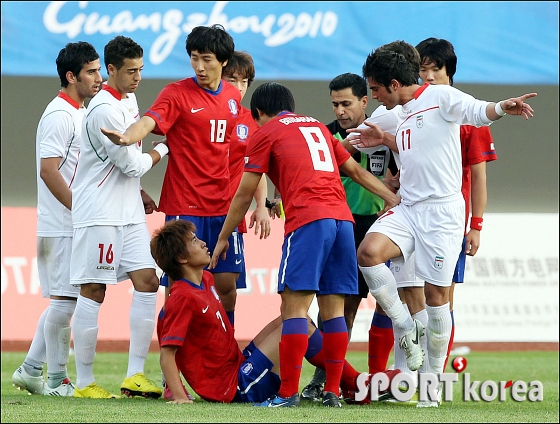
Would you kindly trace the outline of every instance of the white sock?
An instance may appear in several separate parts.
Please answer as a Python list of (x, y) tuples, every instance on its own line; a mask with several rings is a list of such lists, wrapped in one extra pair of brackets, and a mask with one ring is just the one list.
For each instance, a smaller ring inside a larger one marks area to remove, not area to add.
[(144, 372), (144, 365), (147, 357), (155, 326), (157, 292), (149, 293), (134, 290), (130, 312), (130, 338), (129, 357), (127, 375), (128, 378), (137, 373)]
[[(415, 314), (412, 318), (417, 320), (422, 323), (425, 329), (427, 328), (428, 322), (428, 314), (426, 309), (423, 309)], [(420, 345), (425, 354), (426, 355), (428, 354), (427, 339), (427, 330), (424, 331), (424, 335), (419, 338)], [(429, 361), (425, 355), (423, 363), (419, 369), (418, 368), (418, 373), (424, 373), (433, 372), (429, 366)]]
[(385, 264), (381, 264), (369, 267), (358, 266), (362, 273), (371, 293), (387, 315), (392, 319), (395, 336), (399, 338), (413, 329), (413, 322), (409, 312), (404, 307), (398, 295), (395, 277)]
[(74, 350), (76, 366), (76, 384), (78, 388), (82, 389), (95, 381), (93, 374), (93, 364), (97, 342), (98, 330), (98, 317), (101, 304), (80, 295), (77, 300), (72, 326), (72, 330), (74, 335)]
[[(407, 364), (405, 351), (400, 348), (399, 342), (400, 338), (395, 335), (394, 340), (394, 355), (395, 369), (400, 369), (402, 373), (406, 373), (412, 376), (416, 376), (416, 372), (409, 369)], [(409, 311), (408, 306), (404, 303), (403, 306), (408, 313)]]
[(38, 321), (36, 331), (23, 364), (23, 366), (28, 374), (33, 376), (37, 376), (41, 375), (43, 366), (46, 361), (46, 349), (44, 329), (46, 316), (49, 310), (48, 306), (41, 315)]
[(441, 306), (433, 307), (426, 305), (426, 309), (428, 317), (428, 323), (426, 329), (429, 364), (431, 371), (436, 374), (442, 373), (447, 354), (447, 350), (450, 338), (452, 325), (450, 312), (449, 302)]
[(66, 372), (69, 357), (70, 335), (70, 322), (76, 306), (76, 301), (72, 300), (59, 300), (51, 299), (49, 310), (45, 320), (45, 327), (44, 329), (46, 342), (47, 368), (49, 374), (53, 373)]

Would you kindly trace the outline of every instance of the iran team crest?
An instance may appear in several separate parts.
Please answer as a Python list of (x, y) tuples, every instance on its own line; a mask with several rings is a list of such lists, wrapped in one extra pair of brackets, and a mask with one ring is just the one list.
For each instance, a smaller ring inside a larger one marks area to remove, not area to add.
[(434, 265), (437, 269), (442, 269), (443, 267), (444, 261), (444, 257), (440, 256), (436, 256), (435, 258)]
[(423, 115), (420, 115), (416, 117), (416, 124), (417, 128), (423, 128)]
[(229, 107), (230, 111), (233, 116), (237, 116), (238, 112), (237, 104), (234, 99), (230, 99), (228, 102)]

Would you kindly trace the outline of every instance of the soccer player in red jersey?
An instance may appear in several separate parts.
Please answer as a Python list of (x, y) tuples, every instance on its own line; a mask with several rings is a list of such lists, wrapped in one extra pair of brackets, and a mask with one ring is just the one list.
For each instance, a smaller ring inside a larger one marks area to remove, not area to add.
[(218, 265), (218, 258), (227, 259), (228, 235), (239, 223), (247, 211), (263, 173), (267, 174), (282, 195), (285, 212), (285, 238), (279, 270), (278, 291), (282, 297), (282, 331), (279, 350), (281, 385), (278, 393), (260, 404), (269, 407), (293, 406), (299, 403), (298, 388), (303, 358), (309, 346), (307, 312), (316, 293), (323, 324), (326, 378), (322, 399), (325, 406), (341, 406), (338, 398), (342, 372), (348, 341), (347, 327), (344, 318), (344, 295), (357, 294), (356, 254), (353, 233), (353, 219), (340, 178), (339, 168), (356, 181), (385, 200), (387, 209), (399, 203), (399, 198), (378, 179), (359, 165), (324, 125), (314, 118), (295, 114), (295, 106), (292, 94), (286, 87), (276, 83), (266, 83), (256, 89), (251, 98), (251, 113), (261, 128), (249, 140), (245, 170), (238, 190), (234, 197), (214, 251), (210, 268)]
[[(239, 348), (232, 328), (214, 285), (213, 275), (205, 269), (211, 259), (205, 242), (197, 238), (194, 224), (186, 220), (168, 221), (153, 237), (150, 245), (152, 254), (157, 264), (175, 281), (170, 290), (170, 294), (158, 320), (158, 338), (160, 345), (160, 362), (162, 370), (174, 397), (169, 403), (192, 403), (183, 389), (179, 375), (180, 370), (188, 383), (201, 398), (210, 402), (261, 402), (275, 394), (280, 386), (279, 367), (279, 346), (282, 330), (282, 321), (280, 316), (264, 327), (243, 352)], [(322, 333), (312, 325), (311, 320), (306, 319), (306, 338), (309, 337), (309, 346), (304, 356), (315, 366), (325, 366), (325, 356)], [(344, 390), (357, 391), (357, 379), (360, 374), (342, 357), (342, 369), (341, 385)]]
[[(127, 129), (124, 134), (109, 131), (105, 133), (116, 144), (133, 144), (151, 133), (166, 136), (170, 154), (160, 197), (159, 210), (166, 214), (166, 220), (185, 219), (194, 222), (202, 239), (207, 241), (210, 251), (214, 248), (232, 197), (228, 159), (230, 139), (241, 110), (239, 90), (222, 80), (222, 69), (232, 57), (234, 50), (234, 40), (221, 25), (195, 27), (187, 37), (186, 48), (195, 76), (169, 84), (162, 90), (153, 104), (139, 121)], [(234, 229), (230, 235), (230, 249), (227, 260), (214, 269), (216, 287), (229, 318), (233, 324), (236, 298), (236, 281), (244, 266), (241, 251), (235, 238)], [(165, 275), (160, 284), (170, 286)]]

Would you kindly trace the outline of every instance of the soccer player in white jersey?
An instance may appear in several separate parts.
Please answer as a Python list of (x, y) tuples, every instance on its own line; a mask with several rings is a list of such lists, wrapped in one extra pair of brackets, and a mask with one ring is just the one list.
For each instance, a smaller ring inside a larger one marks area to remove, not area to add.
[[(460, 124), (488, 125), (506, 115), (519, 115), (527, 119), (533, 116), (533, 108), (524, 101), (537, 95), (532, 93), (494, 103), (479, 100), (448, 85), (419, 85), (417, 77), (419, 70), (416, 64), (407, 60), (405, 56), (382, 46), (369, 55), (363, 67), (363, 75), (368, 81), (373, 97), (390, 109), (401, 105), (397, 130), (394, 134), (402, 166), (400, 170), (400, 194), (403, 202), (387, 212), (375, 222), (358, 250), (358, 262), (370, 289), (377, 291), (377, 299), (389, 316), (388, 308), (397, 301), (395, 278), (384, 264), (389, 259), (402, 256), (406, 261), (414, 251), (416, 274), (425, 281), (426, 308), (428, 316), (427, 327), (427, 361), (432, 374), (441, 374), (443, 370), (451, 329), (451, 318), (449, 310), (449, 291), (463, 236), (465, 207), (461, 192), (461, 151), (459, 131)], [(360, 134), (348, 136), (351, 144), (365, 147), (381, 143), (384, 132), (374, 124), (368, 124), (368, 129), (351, 129)], [(418, 337), (413, 338), (406, 334), (401, 339), (401, 347), (418, 343)], [(417, 407), (437, 407), (440, 403), (429, 399), (418, 403)]]
[[(82, 121), (86, 110), (83, 101), (92, 97), (99, 91), (102, 82), (99, 56), (92, 44), (85, 42), (69, 43), (59, 52), (56, 63), (62, 87), (57, 96), (47, 106), (38, 124), (36, 139), (37, 186), (38, 190), (37, 255), (37, 265), (43, 297), (50, 298), (49, 304), (39, 319), (36, 332), (24, 362), (13, 374), (12, 379), (14, 385), (33, 394), (43, 394), (57, 396), (72, 396), (75, 388), (68, 377), (67, 368), (70, 340), (70, 321), (75, 308), (79, 290), (70, 285), (70, 258), (73, 232), (71, 213), (72, 204), (71, 186), (78, 160), (81, 139)], [(45, 384), (42, 375), (45, 360), (47, 364), (48, 379)]]
[(161, 397), (162, 390), (144, 376), (144, 367), (155, 325), (156, 298), (159, 282), (155, 272), (155, 264), (149, 249), (150, 238), (144, 215), (156, 209), (153, 199), (141, 191), (140, 177), (150, 170), (169, 151), (163, 142), (147, 153), (142, 153), (141, 142), (128, 146), (116, 146), (100, 132), (101, 127), (123, 131), (140, 117), (135, 92), (141, 79), (143, 64), (143, 49), (129, 37), (117, 36), (104, 47), (104, 62), (110, 78), (89, 105), (83, 127), (84, 141), (73, 188), (73, 214), (74, 240), (70, 273), (72, 284), (81, 286), (73, 321), (74, 344), (77, 378), (74, 396), (85, 398), (111, 398), (118, 397), (95, 383), (93, 364), (97, 340), (99, 310), (104, 298), (107, 285), (130, 279), (134, 287), (130, 312), (130, 346), (127, 375), (121, 386), (121, 393), (127, 396)]

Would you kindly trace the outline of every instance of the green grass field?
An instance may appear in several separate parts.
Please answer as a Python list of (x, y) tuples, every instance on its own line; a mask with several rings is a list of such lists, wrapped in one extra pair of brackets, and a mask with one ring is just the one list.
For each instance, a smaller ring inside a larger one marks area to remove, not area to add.
[[(462, 384), (454, 383), (454, 401), (443, 403), (439, 409), (418, 409), (412, 406), (387, 403), (378, 403), (361, 406), (343, 405), (343, 409), (325, 408), (320, 405), (302, 403), (300, 407), (275, 409), (257, 408), (247, 404), (215, 404), (202, 401), (198, 398), (193, 405), (169, 405), (163, 400), (150, 400), (141, 398), (113, 400), (98, 400), (33, 396), (15, 389), (11, 382), (11, 375), (24, 359), (26, 353), (2, 352), (1, 422), (33, 423), (38, 422), (105, 422), (109, 423), (132, 422), (310, 422), (421, 422), (559, 422), (559, 391), (558, 352), (524, 352), (472, 353), (467, 356), (468, 364), (466, 372), (470, 372), (471, 380), (514, 381), (521, 380), (527, 382), (538, 380), (544, 384), (544, 398), (542, 402), (514, 402), (508, 394), (506, 402), (466, 402), (462, 400)], [(94, 367), (94, 372), (98, 383), (114, 393), (119, 393), (120, 384), (124, 378), (127, 365), (127, 353), (97, 353)], [(159, 355), (150, 352), (145, 369), (147, 376), (155, 381), (160, 381)], [(347, 358), (358, 370), (367, 370), (366, 352), (349, 352)], [(299, 390), (309, 381), (314, 369), (305, 362)], [(71, 356), (69, 367), (70, 378), (75, 376), (74, 360)]]

